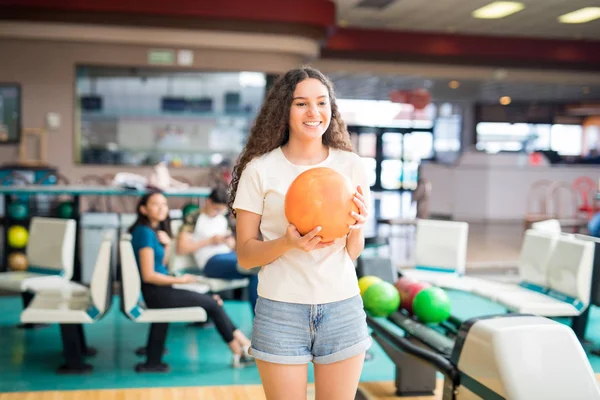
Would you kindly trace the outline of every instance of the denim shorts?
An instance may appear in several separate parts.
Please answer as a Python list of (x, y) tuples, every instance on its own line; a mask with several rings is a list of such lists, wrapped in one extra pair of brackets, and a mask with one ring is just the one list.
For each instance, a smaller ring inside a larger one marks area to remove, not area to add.
[(329, 364), (347, 359), (366, 351), (373, 342), (368, 331), (362, 298), (358, 295), (351, 298), (336, 302), (315, 305), (299, 304), (275, 301), (259, 297), (256, 308), (250, 353), (256, 359), (279, 364), (304, 364), (311, 361), (316, 364)]

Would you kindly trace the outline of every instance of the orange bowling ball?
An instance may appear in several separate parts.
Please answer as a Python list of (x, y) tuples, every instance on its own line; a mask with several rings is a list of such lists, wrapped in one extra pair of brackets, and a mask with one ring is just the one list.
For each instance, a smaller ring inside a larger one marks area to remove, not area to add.
[(349, 226), (357, 221), (351, 216), (351, 211), (358, 212), (358, 208), (353, 200), (355, 189), (349, 179), (330, 168), (321, 167), (310, 169), (299, 175), (291, 184), (285, 198), (285, 214), (289, 223), (293, 224), (303, 236), (318, 226), (323, 229), (317, 234), (322, 237), (322, 242), (329, 242), (347, 235), (350, 230)]

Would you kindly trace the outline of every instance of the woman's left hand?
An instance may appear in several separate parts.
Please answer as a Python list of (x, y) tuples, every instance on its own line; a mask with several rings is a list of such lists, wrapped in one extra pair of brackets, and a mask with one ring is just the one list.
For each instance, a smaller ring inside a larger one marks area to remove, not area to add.
[(167, 233), (163, 231), (159, 231), (158, 230), (157, 235), (159, 242), (165, 246), (169, 245), (171, 241), (171, 239)]
[(357, 191), (354, 195), (353, 201), (358, 206), (358, 212), (351, 211), (351, 216), (355, 219), (355, 223), (349, 226), (351, 230), (357, 230), (362, 228), (366, 222), (368, 216), (368, 212), (365, 203), (364, 194), (362, 190), (361, 186), (357, 186)]

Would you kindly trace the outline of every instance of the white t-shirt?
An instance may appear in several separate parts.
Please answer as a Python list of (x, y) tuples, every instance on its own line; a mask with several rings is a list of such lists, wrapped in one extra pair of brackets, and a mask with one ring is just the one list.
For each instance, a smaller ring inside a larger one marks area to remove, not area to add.
[[(197, 219), (193, 235), (195, 240), (204, 240), (216, 235), (224, 235), (230, 232), (227, 220), (224, 215), (218, 215), (214, 217), (211, 217), (201, 212)], [(197, 250), (194, 254), (195, 261), (200, 269), (204, 269), (205, 266), (209, 259), (213, 257), (214, 255), (228, 253), (234, 251), (225, 243), (221, 244), (204, 246)]]
[[(354, 264), (346, 250), (346, 237), (335, 240), (334, 245), (308, 252), (298, 249), (289, 250), (271, 263), (264, 266), (260, 269), (258, 292), (259, 296), (276, 301), (305, 304), (321, 304), (344, 300), (360, 293)], [(260, 231), (265, 241), (273, 240), (285, 235), (288, 224), (284, 210), (285, 196), (290, 185), (299, 174), (309, 169), (317, 167), (329, 167), (348, 177), (355, 187), (360, 185), (365, 195), (365, 204), (369, 204), (370, 193), (364, 165), (359, 156), (354, 153), (330, 148), (328, 158), (319, 164), (307, 166), (293, 164), (284, 155), (280, 147), (249, 162), (241, 175), (233, 207), (261, 215)]]

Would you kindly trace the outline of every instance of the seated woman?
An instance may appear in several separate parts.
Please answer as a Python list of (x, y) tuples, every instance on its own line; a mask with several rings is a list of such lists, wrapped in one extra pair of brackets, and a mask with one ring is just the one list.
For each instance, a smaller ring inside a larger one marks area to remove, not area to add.
[(258, 282), (258, 277), (256, 273), (240, 273), (238, 266), (238, 260), (235, 251), (236, 241), (229, 228), (225, 214), (227, 210), (228, 194), (225, 188), (218, 187), (212, 191), (200, 209), (187, 215), (177, 237), (177, 253), (182, 255), (193, 254), (196, 263), (206, 277), (230, 280), (249, 278), (248, 292), (252, 310), (254, 310), (258, 296), (257, 292)]
[(145, 303), (150, 308), (202, 307), (213, 321), (220, 335), (229, 346), (233, 354), (232, 364), (234, 368), (241, 367), (248, 363), (253, 362), (253, 358), (248, 355), (250, 340), (238, 329), (234, 326), (222, 307), (222, 301), (219, 297), (171, 287), (175, 284), (193, 283), (197, 279), (192, 275), (186, 275), (179, 277), (169, 276), (166, 266), (170, 249), (170, 222), (168, 216), (168, 208), (166, 196), (157, 191), (147, 193), (141, 198), (137, 206), (137, 219), (129, 231), (132, 236), (131, 241), (139, 268), (142, 282), (141, 288)]

